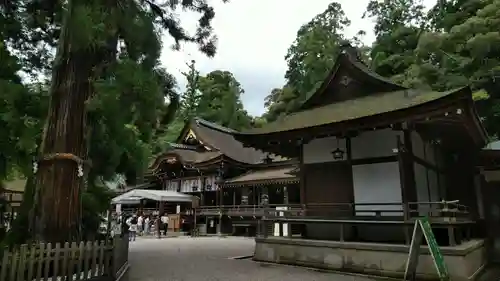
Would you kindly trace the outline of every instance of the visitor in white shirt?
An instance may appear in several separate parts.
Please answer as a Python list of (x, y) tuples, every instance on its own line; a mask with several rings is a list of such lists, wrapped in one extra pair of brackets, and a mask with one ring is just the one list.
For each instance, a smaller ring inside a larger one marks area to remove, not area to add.
[(133, 215), (133, 216), (127, 219), (126, 223), (129, 227), (128, 232), (129, 230), (129, 241), (134, 241), (136, 240), (137, 224), (137, 219), (136, 215)]
[(150, 232), (150, 220), (149, 215), (147, 215), (144, 221), (144, 231), (145, 235), (148, 235)]
[(161, 221), (163, 228), (165, 236), (167, 235), (168, 225), (169, 221), (169, 217), (168, 217), (167, 213), (164, 213), (161, 217)]
[(137, 220), (138, 222), (138, 229), (139, 235), (142, 235), (143, 229), (144, 231), (143, 224), (144, 219), (142, 215), (140, 215)]

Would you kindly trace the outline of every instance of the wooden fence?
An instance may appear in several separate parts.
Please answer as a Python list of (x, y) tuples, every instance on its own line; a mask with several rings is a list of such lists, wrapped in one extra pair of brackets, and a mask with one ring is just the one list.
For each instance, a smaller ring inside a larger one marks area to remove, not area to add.
[(43, 243), (31, 245), (22, 245), (18, 248), (12, 250), (6, 249), (2, 254), (0, 268), (0, 281), (43, 281), (96, 280), (115, 280), (118, 275), (122, 272), (128, 263), (128, 237), (124, 236), (116, 236), (113, 241), (106, 242), (102, 241), (91, 242), (69, 243), (59, 244)]

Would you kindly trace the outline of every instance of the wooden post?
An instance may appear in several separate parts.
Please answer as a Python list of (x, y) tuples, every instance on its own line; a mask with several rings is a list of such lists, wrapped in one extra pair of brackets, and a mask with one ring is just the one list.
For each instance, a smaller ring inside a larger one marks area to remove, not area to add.
[(306, 189), (306, 174), (304, 162), (303, 157), (303, 144), (300, 144), (300, 147), (299, 152), (300, 150), (299, 159), (299, 166), (300, 192), (300, 203), (303, 207), (304, 211), (303, 209), (302, 215), (306, 216), (307, 202)]
[(234, 187), (232, 188), (233, 200), (233, 209), (236, 205), (236, 188)]
[(164, 202), (160, 200), (159, 205), (158, 217), (156, 221), (157, 234), (158, 238), (161, 238), (161, 216), (163, 215), (164, 211)]

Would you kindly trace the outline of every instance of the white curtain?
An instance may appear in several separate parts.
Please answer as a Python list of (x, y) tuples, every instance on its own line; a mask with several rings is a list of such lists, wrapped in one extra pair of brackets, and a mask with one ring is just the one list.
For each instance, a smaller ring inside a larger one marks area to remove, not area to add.
[(214, 176), (210, 176), (206, 178), (205, 186), (205, 190), (208, 191), (213, 191), (218, 190), (218, 187), (216, 183), (216, 177)]
[(177, 192), (178, 184), (179, 186), (179, 181), (172, 181), (170, 180), (166, 182), (166, 186), (165, 190), (172, 191), (173, 191)]
[[(182, 181), (181, 188), (181, 192), (194, 192), (201, 191), (202, 183), (202, 181), (200, 177), (196, 178), (188, 179), (183, 179)], [(193, 187), (198, 187), (195, 189), (193, 189)]]

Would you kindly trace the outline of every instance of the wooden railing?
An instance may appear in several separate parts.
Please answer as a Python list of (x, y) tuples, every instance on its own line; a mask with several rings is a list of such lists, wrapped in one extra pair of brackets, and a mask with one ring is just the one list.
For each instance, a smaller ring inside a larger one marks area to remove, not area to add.
[(198, 215), (220, 215), (218, 214), (233, 216), (256, 216), (260, 217), (264, 215), (265, 210), (272, 208), (281, 207), (286, 207), (297, 211), (302, 209), (302, 205), (298, 204), (272, 204), (268, 205), (233, 205), (211, 206), (200, 206), (196, 211)]
[[(471, 216), (467, 206), (458, 203), (458, 201), (439, 201), (437, 202), (420, 202), (398, 203), (320, 203), (298, 204), (281, 204), (259, 205), (233, 205), (211, 206), (200, 206), (197, 210), (197, 215), (216, 215), (220, 214), (225, 215), (247, 215), (263, 216), (265, 212), (272, 213), (285, 212), (288, 216), (329, 217), (364, 217), (368, 216), (375, 217), (382, 217), (397, 216), (406, 219), (425, 216), (435, 218), (454, 220), (467, 219)], [(284, 206), (288, 210), (276, 210), (276, 208), (283, 208)]]
[(128, 237), (125, 235), (115, 237), (112, 242), (98, 241), (92, 242), (68, 243), (60, 244), (42, 243), (30, 245), (25, 244), (15, 249), (10, 249), (6, 248), (1, 254), (0, 275), (0, 281), (11, 281), (68, 280), (98, 280), (107, 277), (113, 280), (122, 273), (128, 263)]
[(275, 206), (270, 206), (265, 208), (268, 214), (278, 216), (276, 214), (285, 212), (288, 217), (292, 216), (323, 217), (321, 218), (332, 217), (338, 218), (367, 217), (373, 217), (377, 218), (390, 217), (401, 217), (405, 220), (424, 216), (436, 219), (441, 219), (446, 221), (467, 220), (471, 219), (469, 211), (467, 206), (461, 204), (457, 201), (440, 201), (438, 202), (420, 202), (398, 203), (312, 203), (300, 205), (279, 205), (278, 207), (287, 207), (289, 210), (276, 210)]
[[(258, 235), (267, 237), (274, 224), (289, 225), (294, 229), (309, 224), (332, 224), (338, 226), (338, 239), (343, 242), (347, 228), (358, 228), (364, 226), (398, 226), (404, 234), (404, 241), (409, 244), (411, 237), (411, 229), (416, 218), (426, 216), (434, 227), (447, 229), (449, 246), (459, 244), (462, 240), (471, 238), (471, 230), (475, 223), (468, 211), (467, 206), (462, 205), (457, 201), (442, 201), (436, 202), (384, 203), (343, 204), (339, 203), (312, 203), (304, 205), (300, 209), (291, 207), (286, 210), (276, 210), (276, 208), (266, 208), (259, 224)], [(290, 230), (285, 236), (291, 237), (297, 234)], [(304, 231), (299, 231), (298, 235), (303, 238), (307, 236)], [(298, 228), (304, 230), (305, 226)]]

